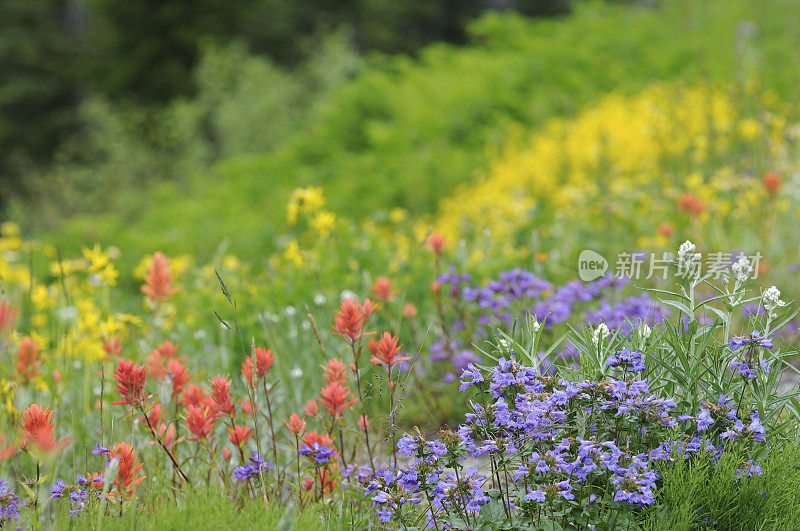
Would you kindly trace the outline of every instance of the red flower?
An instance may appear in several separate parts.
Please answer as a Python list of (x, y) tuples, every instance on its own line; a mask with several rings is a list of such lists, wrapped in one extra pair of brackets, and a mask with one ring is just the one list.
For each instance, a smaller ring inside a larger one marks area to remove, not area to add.
[(183, 391), (186, 385), (192, 378), (189, 374), (188, 370), (181, 362), (175, 359), (169, 361), (167, 368), (167, 373), (170, 377), (172, 388), (171, 394), (173, 398), (181, 394)]
[(136, 453), (131, 446), (125, 443), (118, 443), (109, 453), (109, 457), (118, 461), (118, 472), (113, 484), (116, 488), (118, 495), (135, 498), (137, 487), (146, 477), (139, 474), (143, 465), (136, 456)]
[(256, 373), (258, 377), (263, 378), (267, 376), (271, 369), (274, 360), (274, 356), (271, 351), (271, 349), (268, 349), (257, 347), (254, 352), (256, 361)]
[(395, 293), (393, 289), (393, 285), (392, 280), (386, 277), (378, 277), (375, 281), (372, 287), (372, 291), (377, 299), (385, 302), (389, 302), (394, 299)]
[(666, 237), (670, 237), (674, 234), (675, 230), (673, 226), (669, 223), (665, 222), (659, 225), (658, 230), (659, 234)]
[(306, 434), (306, 435), (301, 441), (312, 448), (315, 443), (319, 443), (320, 446), (326, 446), (334, 450), (336, 450), (333, 443), (333, 437), (327, 433), (319, 434), (315, 431), (312, 430)]
[(103, 349), (107, 356), (106, 357), (107, 360), (113, 359), (118, 357), (121, 355), (122, 349), (121, 341), (119, 337), (114, 337), (106, 340), (103, 346)]
[(222, 455), (224, 460), (226, 461), (230, 461), (232, 455), (231, 451), (227, 448), (223, 448)]
[(326, 383), (329, 384), (335, 382), (339, 383), (341, 385), (347, 385), (347, 379), (346, 368), (343, 362), (338, 359), (334, 358), (330, 360), (324, 368), (324, 372), (323, 376)]
[(29, 383), (35, 380), (41, 373), (39, 369), (41, 362), (39, 359), (39, 352), (38, 347), (34, 340), (29, 336), (24, 336), (20, 341), (16, 357), (16, 369), (21, 378), (22, 383)]
[(166, 372), (162, 361), (159, 354), (155, 351), (151, 351), (146, 361), (147, 372), (152, 379), (156, 381), (163, 381), (166, 375)]
[(373, 355), (370, 360), (373, 364), (378, 365), (383, 364), (389, 368), (402, 361), (411, 359), (407, 357), (396, 357), (399, 352), (398, 339), (396, 336), (392, 336), (389, 332), (384, 332), (377, 342)]
[(147, 360), (148, 371), (152, 379), (163, 380), (166, 375), (165, 365), (172, 359), (181, 360), (184, 358), (177, 358), (177, 346), (169, 341), (165, 341), (150, 353)]
[(341, 336), (350, 343), (354, 343), (364, 336), (361, 331), (370, 315), (374, 310), (375, 306), (369, 299), (365, 299), (363, 305), (352, 299), (347, 299), (341, 302), (340, 307), (335, 316), (333, 327), (335, 329), (334, 333)]
[(246, 357), (242, 364), (242, 374), (246, 382), (253, 388), (255, 384), (255, 378), (265, 378), (270, 371), (274, 360), (274, 356), (269, 349), (258, 347), (254, 349), (254, 355)]
[(168, 258), (160, 252), (156, 252), (147, 269), (147, 274), (144, 278), (145, 283), (141, 288), (141, 290), (153, 304), (165, 301), (170, 296), (178, 292), (176, 289), (171, 288), (172, 277)]
[(431, 290), (434, 295), (438, 295), (440, 293), (441, 289), (441, 284), (437, 281), (432, 281), (430, 285)]
[(780, 176), (775, 172), (768, 172), (762, 177), (762, 182), (765, 188), (766, 188), (770, 195), (775, 195), (779, 191), (782, 186), (782, 181)]
[(207, 439), (213, 430), (216, 416), (215, 411), (208, 407), (204, 406), (198, 406), (190, 405), (186, 407), (185, 420), (185, 424), (187, 428), (194, 436), (186, 439), (190, 441), (198, 441)]
[(121, 405), (128, 404), (135, 408), (142, 407), (147, 396), (145, 391), (146, 375), (146, 371), (144, 366), (137, 366), (131, 360), (119, 359), (118, 364), (114, 371), (114, 375), (118, 392), (122, 395), (123, 399), (112, 404), (115, 405)]
[(0, 446), (4, 446), (0, 450), (0, 461), (6, 460), (12, 457), (17, 451), (17, 447), (12, 443), (5, 445), (6, 438), (0, 433)]
[(252, 359), (250, 356), (246, 356), (245, 360), (242, 363), (241, 368), (241, 372), (244, 379), (248, 386), (253, 390), (255, 386), (255, 380), (254, 369)]
[(48, 452), (61, 449), (69, 443), (69, 439), (64, 439), (58, 442), (53, 434), (54, 428), (52, 421), (53, 412), (47, 407), (43, 408), (37, 404), (32, 404), (22, 412), (20, 431), (22, 438), (20, 445), (21, 448), (27, 450), (32, 447), (37, 450)]
[(253, 414), (253, 406), (249, 398), (245, 398), (247, 399), (241, 400), (239, 401), (241, 408), (245, 415), (252, 416)]
[(244, 445), (252, 436), (252, 432), (250, 428), (246, 426), (234, 425), (233, 429), (228, 427), (231, 443), (238, 447)]
[[(174, 423), (168, 426), (164, 423), (160, 423), (161, 408), (161, 404), (157, 402), (147, 413), (147, 421), (154, 431), (156, 437), (167, 449), (171, 449), (175, 443), (182, 441), (182, 437), (176, 440), (176, 429)], [(149, 441), (149, 444), (154, 444), (154, 441)], [(144, 422), (143, 418), (138, 420)]]
[(212, 406), (212, 400), (206, 396), (205, 390), (201, 387), (195, 384), (190, 383), (183, 391), (181, 399), (181, 403), (186, 406), (192, 405), (195, 406)]
[(416, 307), (411, 303), (407, 303), (403, 306), (402, 313), (403, 317), (407, 319), (407, 320), (411, 320), (415, 318), (418, 312)]
[(369, 419), (367, 415), (363, 414), (359, 417), (358, 424), (358, 426), (361, 431), (365, 431), (367, 427), (369, 424)]
[(15, 328), (16, 320), (18, 314), (17, 310), (10, 306), (6, 300), (2, 300), (0, 303), (0, 336), (4, 336)]
[(441, 255), (447, 243), (445, 238), (442, 234), (434, 232), (428, 238), (426, 242), (426, 247), (437, 256)]
[(311, 399), (306, 404), (303, 409), (305, 414), (310, 417), (315, 418), (318, 413), (318, 404), (315, 400)]
[[(159, 425), (160, 416), (161, 412), (161, 403), (154, 404), (146, 414), (149, 424), (155, 428)], [(143, 419), (138, 419), (141, 421)]]
[(320, 394), (320, 401), (326, 408), (330, 416), (335, 419), (341, 418), (344, 410), (356, 402), (355, 398), (348, 400), (350, 396), (351, 391), (349, 387), (345, 387), (336, 382), (330, 382), (328, 386), (321, 389)]
[(285, 421), (285, 424), (287, 427), (293, 434), (298, 435), (306, 428), (306, 422), (303, 418), (302, 420), (296, 413), (291, 415), (289, 421)]
[(678, 207), (681, 211), (697, 215), (701, 214), (704, 210), (704, 205), (701, 200), (692, 194), (687, 192), (680, 196), (678, 203)]
[(229, 379), (220, 375), (218, 375), (211, 380), (212, 388), (212, 394), (211, 396), (216, 410), (221, 413), (233, 416), (235, 413), (235, 407), (231, 399), (231, 383)]

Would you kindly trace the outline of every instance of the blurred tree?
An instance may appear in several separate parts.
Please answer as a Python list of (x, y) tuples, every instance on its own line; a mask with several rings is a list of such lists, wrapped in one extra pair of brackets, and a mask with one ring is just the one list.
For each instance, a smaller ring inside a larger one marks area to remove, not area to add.
[(569, 0), (308, 0), (304, 3), (287, 0), (15, 0), (0, 0), (0, 169), (0, 193), (22, 189), (23, 175), (29, 170), (48, 165), (70, 131), (70, 148), (59, 151), (63, 154), (83, 152), (77, 144), (90, 142), (91, 132), (81, 130), (78, 106), (86, 95), (102, 95), (112, 103), (141, 106), (148, 112), (156, 112), (176, 97), (197, 93), (195, 70), (203, 49), (210, 44), (244, 43), (246, 51), (267, 56), (275, 62), (294, 67), (312, 58), (327, 36), (344, 27), (355, 50), (412, 53), (427, 43), (440, 40), (459, 44), (467, 39), (465, 28), (468, 21), (487, 9), (515, 9), (532, 16), (563, 14), (569, 10)]
[(49, 158), (65, 133), (74, 127), (76, 116), (75, 110), (79, 97), (80, 79), (76, 76), (75, 63), (81, 42), (78, 36), (82, 30), (83, 20), (80, 12), (74, 3), (64, 0), (3, 0), (0, 4), (0, 194), (4, 196), (12, 191), (18, 191), (22, 180), (21, 169)]
[(92, 22), (88, 30), (88, 38), (92, 44), (87, 64), (96, 90), (112, 97), (130, 97), (143, 102), (166, 102), (174, 96), (193, 93), (192, 69), (198, 59), (200, 45), (205, 40), (218, 40), (227, 41), (241, 33), (243, 22), (254, 10), (259, 0), (238, 0), (234, 2), (222, 0), (88, 0), (87, 6)]

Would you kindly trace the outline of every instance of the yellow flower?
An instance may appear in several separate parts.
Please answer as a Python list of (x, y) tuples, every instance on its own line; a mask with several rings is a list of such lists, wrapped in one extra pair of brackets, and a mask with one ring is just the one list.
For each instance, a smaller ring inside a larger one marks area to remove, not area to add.
[(15, 222), (7, 221), (0, 224), (0, 234), (5, 237), (15, 237), (20, 236), (21, 230), (19, 226)]
[(299, 268), (305, 264), (305, 259), (303, 255), (300, 250), (298, 242), (295, 240), (290, 240), (287, 244), (283, 254), (284, 258)]
[(41, 311), (48, 309), (54, 305), (55, 301), (55, 297), (51, 297), (48, 288), (41, 284), (37, 284), (31, 291), (31, 300), (36, 310)]
[(750, 140), (754, 139), (760, 135), (762, 129), (760, 123), (755, 120), (751, 119), (744, 119), (739, 122), (738, 127), (739, 132), (742, 137), (746, 140)]
[(314, 212), (323, 207), (325, 202), (322, 189), (318, 187), (310, 186), (305, 188), (298, 188), (293, 191), (287, 206), (287, 220), (290, 225), (294, 225), (297, 221), (300, 213), (309, 213)]
[(311, 227), (322, 237), (326, 238), (334, 227), (336, 218), (334, 213), (323, 210), (316, 213), (310, 222)]
[(227, 270), (233, 271), (238, 269), (240, 265), (240, 262), (238, 258), (232, 255), (228, 254), (223, 257), (222, 264), (223, 268)]
[(397, 224), (402, 222), (408, 219), (408, 210), (401, 208), (393, 208), (389, 213), (389, 220), (393, 223)]
[(82, 248), (82, 255), (89, 261), (88, 270), (89, 273), (95, 273), (105, 268), (110, 262), (110, 258), (108, 254), (102, 251), (101, 247), (96, 243), (93, 248), (89, 249), (85, 247)]

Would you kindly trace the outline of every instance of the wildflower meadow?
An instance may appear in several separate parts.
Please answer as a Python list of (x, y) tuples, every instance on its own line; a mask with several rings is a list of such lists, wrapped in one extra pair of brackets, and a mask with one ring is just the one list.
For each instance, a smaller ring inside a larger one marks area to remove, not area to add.
[[(37, 38), (30, 27), (18, 33), (38, 70), (63, 84), (85, 75), (74, 100), (36, 101), (28, 124), (6, 109), (16, 93), (0, 80), (0, 147), (10, 155), (0, 163), (0, 504), (0, 529), (514, 529), (549, 530), (800, 529), (800, 237), (800, 59), (796, 46), (799, 5), (789, 1), (535, 2), (476, 2), (353, 6), (352, 17), (322, 4), (308, 12), (285, 2), (254, 1), (241, 8), (184, 13), (178, 0), (152, 11), (147, 2), (98, 0), (62, 19), (72, 33)], [(21, 5), (0, 10), (17, 30), (28, 20), (60, 14)], [(139, 31), (137, 5), (166, 28), (161, 36)], [(53, 88), (13, 62), (19, 87)], [(9, 40), (0, 37), (0, 65)]]

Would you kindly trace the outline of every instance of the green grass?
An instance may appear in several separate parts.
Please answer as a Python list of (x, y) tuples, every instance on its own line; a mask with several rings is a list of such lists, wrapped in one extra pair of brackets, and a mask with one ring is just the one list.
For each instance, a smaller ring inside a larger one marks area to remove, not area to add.
[[(435, 211), (439, 199), (481, 172), (490, 151), (515, 137), (516, 125), (533, 128), (552, 116), (570, 115), (612, 89), (631, 93), (656, 80), (684, 79), (694, 84), (720, 80), (731, 84), (752, 75), (787, 101), (796, 101), (800, 54), (793, 42), (800, 19), (800, 4), (791, 1), (721, 0), (708, 1), (666, 0), (657, 10), (592, 2), (579, 4), (574, 15), (557, 20), (532, 22), (513, 15), (491, 14), (473, 24), (473, 43), (464, 47), (436, 44), (423, 50), (417, 58), (373, 56), (355, 78), (315, 97), (305, 120), (287, 122), (293, 133), (276, 135), (286, 140), (267, 150), (223, 158), (206, 171), (175, 163), (171, 180), (105, 196), (98, 215), (79, 210), (67, 219), (58, 219), (53, 238), (67, 249), (95, 241), (119, 246), (131, 260), (144, 251), (191, 252), (208, 259), (222, 244), (243, 258), (259, 259), (272, 250), (276, 229), (284, 223), (286, 196), (295, 186), (322, 184), (334, 211), (356, 218), (399, 205), (418, 215)], [(181, 159), (186, 153), (160, 152), (157, 142), (151, 154)], [(251, 107), (238, 98), (228, 112), (244, 112)], [(244, 89), (220, 97), (249, 97)], [(225, 122), (238, 123), (233, 114)], [(114, 180), (113, 170), (105, 178)]]
[(112, 510), (102, 521), (95, 519), (96, 514), (84, 515), (79, 518), (68, 518), (64, 508), (60, 508), (57, 517), (56, 529), (97, 529), (120, 530), (157, 529), (161, 531), (192, 529), (273, 529), (285, 531), (292, 530), (309, 530), (342, 527), (336, 525), (335, 518), (324, 518), (318, 509), (308, 509), (299, 513), (282, 505), (271, 503), (265, 506), (262, 500), (249, 501), (240, 509), (229, 499), (210, 489), (201, 488), (178, 495), (178, 504), (173, 504), (172, 495), (166, 492), (162, 493), (170, 499), (159, 502), (151, 496), (140, 498), (139, 503), (151, 506), (151, 510), (128, 508), (121, 518)]
[[(685, 461), (680, 461), (663, 470), (663, 486), (657, 491), (656, 504), (645, 513), (643, 528), (649, 530), (684, 530), (702, 528), (749, 530), (762, 529), (796, 529), (800, 518), (800, 447), (796, 442), (785, 447), (773, 447), (771, 454), (763, 462), (764, 476), (738, 479), (735, 472), (740, 462), (733, 454), (725, 455), (716, 466), (706, 458), (699, 458), (691, 465)], [(707, 525), (706, 517), (716, 525)]]

